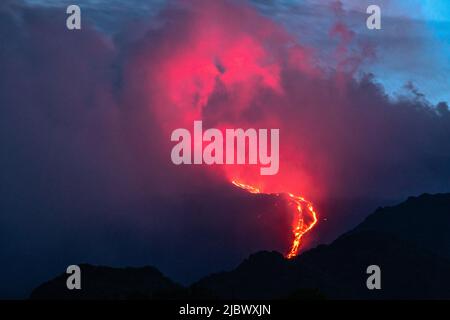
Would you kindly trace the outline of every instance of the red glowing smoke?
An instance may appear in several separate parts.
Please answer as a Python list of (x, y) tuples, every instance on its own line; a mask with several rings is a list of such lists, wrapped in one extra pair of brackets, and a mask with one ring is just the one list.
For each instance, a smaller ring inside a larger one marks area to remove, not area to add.
[[(289, 72), (314, 78), (319, 76), (319, 70), (313, 66), (313, 60), (310, 52), (302, 46), (282, 28), (271, 20), (261, 15), (249, 6), (223, 1), (196, 1), (191, 6), (183, 2), (168, 10), (164, 15), (166, 24), (160, 34), (154, 38), (150, 46), (141, 50), (135, 67), (143, 70), (145, 85), (147, 89), (152, 116), (156, 118), (166, 136), (170, 137), (170, 132), (176, 128), (191, 127), (194, 120), (202, 120), (209, 127), (224, 128), (280, 128), (280, 171), (276, 176), (262, 177), (257, 166), (244, 166), (236, 165), (205, 168), (221, 175), (229, 181), (238, 180), (261, 186), (266, 193), (279, 193), (288, 192), (305, 195), (314, 194), (312, 177), (302, 165), (302, 159), (308, 157), (306, 150), (298, 149), (299, 138), (286, 128), (283, 117), (284, 110), (293, 106), (285, 92), (285, 73)], [(293, 217), (294, 236), (299, 223), (298, 217)]]

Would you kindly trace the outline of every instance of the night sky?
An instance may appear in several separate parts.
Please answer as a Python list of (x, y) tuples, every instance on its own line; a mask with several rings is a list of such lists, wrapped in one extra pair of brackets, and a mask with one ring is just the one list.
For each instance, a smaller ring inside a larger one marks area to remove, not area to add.
[[(446, 1), (280, 1), (93, 1), (76, 1), (82, 11), (82, 30), (67, 31), (65, 7), (73, 1), (6, 0), (0, 2), (0, 271), (0, 297), (26, 297), (36, 285), (64, 271), (69, 264), (89, 263), (116, 266), (152, 265), (180, 283), (189, 283), (208, 273), (231, 268), (249, 254), (259, 250), (276, 250), (285, 253), (291, 243), (292, 212), (284, 200), (272, 195), (250, 195), (229, 183), (235, 177), (264, 189), (267, 193), (290, 192), (304, 195), (318, 207), (319, 225), (305, 237), (304, 249), (330, 241), (359, 222), (377, 207), (397, 203), (415, 194), (450, 192), (450, 79), (450, 4)], [(280, 172), (275, 176), (262, 178), (254, 167), (174, 166), (170, 160), (170, 132), (177, 128), (191, 128), (193, 120), (203, 120), (205, 127), (280, 128)], [(382, 30), (367, 30), (365, 7), (378, 2), (382, 9)]]

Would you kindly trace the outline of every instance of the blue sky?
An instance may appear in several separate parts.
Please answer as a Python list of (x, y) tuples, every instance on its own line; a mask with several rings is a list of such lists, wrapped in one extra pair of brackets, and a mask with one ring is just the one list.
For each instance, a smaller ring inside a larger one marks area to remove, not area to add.
[[(252, 0), (265, 14), (273, 16), (299, 37), (300, 41), (312, 44), (320, 52), (322, 61), (332, 61), (336, 43), (330, 40), (329, 31), (338, 20), (347, 25), (349, 29), (355, 32), (355, 43), (368, 43), (375, 48), (376, 58), (362, 64), (360, 71), (373, 73), (379, 83), (383, 84), (387, 93), (393, 98), (409, 93), (404, 90), (404, 85), (410, 82), (432, 103), (436, 104), (442, 101), (450, 101), (450, 16), (450, 0), (341, 0), (343, 10), (338, 18), (329, 8), (337, 1), (329, 0), (282, 0), (274, 1)], [(378, 4), (382, 11), (382, 30), (376, 31), (368, 31), (365, 25), (366, 9), (370, 4)]]

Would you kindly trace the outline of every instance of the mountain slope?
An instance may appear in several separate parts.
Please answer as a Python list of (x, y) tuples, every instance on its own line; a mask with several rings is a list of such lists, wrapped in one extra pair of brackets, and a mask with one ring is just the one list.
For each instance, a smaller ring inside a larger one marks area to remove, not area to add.
[[(151, 267), (119, 269), (81, 265), (83, 282), (81, 291), (68, 291), (64, 285), (68, 275), (64, 274), (37, 288), (32, 293), (31, 298), (90, 299), (144, 298), (161, 299), (174, 298), (265, 299), (320, 299), (324, 297), (332, 299), (450, 299), (450, 194), (438, 194), (410, 198), (400, 205), (379, 209), (358, 226), (340, 237), (329, 245), (322, 245), (310, 250), (291, 260), (287, 260), (278, 252), (260, 252), (252, 255), (233, 270), (209, 275), (187, 288), (183, 288), (166, 278), (157, 270)], [(366, 286), (367, 275), (366, 270), (369, 265), (378, 265), (381, 269), (381, 290), (368, 290)]]
[(99, 266), (95, 266), (87, 264), (79, 265), (81, 272), (81, 290), (68, 290), (66, 284), (67, 274), (62, 274), (50, 281), (41, 285), (32, 291), (30, 299), (109, 299), (160, 298), (165, 297), (168, 292), (172, 297), (182, 290), (182, 287), (174, 283), (155, 268), (151, 267), (133, 268), (115, 268)]
[[(397, 206), (378, 210), (361, 224), (329, 245), (323, 245), (308, 251), (291, 261), (285, 260), (275, 253), (262, 253), (252, 256), (233, 271), (212, 275), (201, 280), (192, 286), (211, 290), (223, 298), (284, 298), (292, 296), (300, 290), (308, 288), (317, 289), (328, 298), (367, 299), (424, 299), (441, 298), (450, 299), (450, 262), (446, 256), (450, 253), (444, 250), (448, 245), (450, 206), (450, 195), (423, 196), (411, 199)], [(382, 290), (368, 290), (366, 286), (366, 268), (374, 264), (380, 266), (382, 274)], [(423, 224), (430, 212), (435, 213), (433, 223)]]
[(415, 244), (420, 247), (424, 248), (444, 257), (450, 258), (450, 194), (441, 194), (433, 195), (425, 194), (418, 197), (411, 197), (406, 201), (396, 206), (378, 209), (375, 213), (366, 218), (365, 221), (358, 226), (354, 231), (370, 230), (389, 233)]

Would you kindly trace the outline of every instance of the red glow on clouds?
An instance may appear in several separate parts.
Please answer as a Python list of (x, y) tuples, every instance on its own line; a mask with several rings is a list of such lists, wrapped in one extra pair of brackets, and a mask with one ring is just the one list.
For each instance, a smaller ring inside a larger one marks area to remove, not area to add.
[[(320, 73), (313, 63), (310, 51), (302, 47), (283, 29), (268, 18), (262, 16), (249, 6), (223, 1), (196, 1), (196, 7), (189, 9), (187, 15), (179, 15), (178, 9), (169, 10), (166, 14), (167, 26), (162, 30), (163, 34), (155, 39), (150, 48), (145, 48), (138, 62), (143, 69), (148, 87), (149, 103), (151, 109), (166, 136), (170, 138), (170, 132), (177, 128), (191, 128), (194, 120), (203, 120), (205, 126), (221, 129), (230, 128), (280, 128), (280, 171), (276, 176), (260, 176), (259, 166), (239, 165), (213, 166), (205, 169), (221, 174), (227, 181), (239, 180), (263, 187), (265, 193), (277, 193), (290, 192), (307, 196), (316, 192), (313, 188), (313, 178), (302, 165), (302, 159), (309, 157), (308, 153), (298, 147), (298, 137), (285, 126), (284, 119), (281, 115), (286, 108), (292, 108), (292, 103), (284, 91), (283, 74), (287, 72), (301, 74), (311, 77), (318, 77)], [(297, 217), (293, 217), (293, 227), (297, 227)]]

